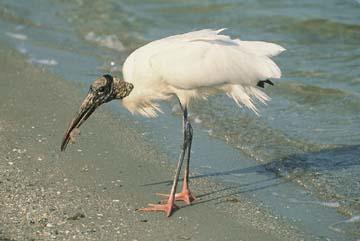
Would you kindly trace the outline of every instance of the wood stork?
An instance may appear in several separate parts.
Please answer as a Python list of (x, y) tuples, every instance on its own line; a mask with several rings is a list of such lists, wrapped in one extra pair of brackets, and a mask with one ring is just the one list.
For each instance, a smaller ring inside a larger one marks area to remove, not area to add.
[[(189, 103), (192, 99), (203, 98), (216, 93), (223, 92), (233, 99), (238, 105), (247, 107), (258, 114), (257, 108), (254, 104), (254, 100), (258, 100), (264, 104), (271, 99), (260, 89), (265, 83), (273, 85), (270, 79), (282, 77), (279, 67), (270, 59), (286, 49), (276, 44), (258, 41), (244, 41), (237, 39), (231, 39), (228, 35), (219, 34), (225, 29), (215, 30), (205, 29), (168, 37), (148, 43), (134, 51), (126, 60), (123, 66), (123, 80), (107, 74), (97, 79), (91, 84), (89, 92), (80, 107), (79, 111), (70, 124), (62, 141), (61, 150), (64, 151), (68, 143), (72, 138), (72, 132), (81, 126), (84, 122), (95, 110), (100, 105), (115, 99), (120, 99), (124, 107), (133, 113), (138, 113), (147, 117), (155, 117), (162, 112), (157, 101), (166, 100), (174, 96), (178, 99), (183, 115), (183, 143), (171, 190), (166, 201), (161, 204), (149, 204), (150, 207), (139, 209), (143, 211), (163, 211), (169, 217), (177, 207), (174, 202), (179, 200), (189, 204), (195, 199), (189, 188), (189, 170), (190, 154), (193, 132), (188, 116), (188, 109)], [(181, 193), (176, 193), (178, 181), (182, 165), (186, 157), (186, 165)]]

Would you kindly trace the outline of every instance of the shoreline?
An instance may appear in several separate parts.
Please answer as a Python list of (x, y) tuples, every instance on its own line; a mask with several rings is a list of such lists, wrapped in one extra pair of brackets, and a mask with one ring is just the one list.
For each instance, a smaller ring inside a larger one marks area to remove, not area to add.
[(232, 195), (230, 188), (205, 178), (198, 178), (191, 180), (195, 193), (200, 199), (192, 205), (180, 209), (169, 219), (162, 213), (140, 213), (135, 210), (159, 199), (154, 192), (167, 192), (174, 168), (168, 161), (168, 157), (146, 140), (130, 121), (115, 119), (113, 114), (106, 108), (100, 108), (81, 129), (81, 133), (74, 145), (69, 146), (66, 153), (60, 153), (60, 141), (68, 123), (77, 109), (83, 95), (75, 85), (56, 76), (39, 67), (28, 64), (19, 53), (0, 43), (0, 63), (2, 70), (0, 85), (0, 103), (1, 108), (0, 127), (0, 214), (0, 240), (176, 240), (300, 240), (304, 237), (293, 227), (280, 220), (275, 219), (268, 211), (243, 197)]

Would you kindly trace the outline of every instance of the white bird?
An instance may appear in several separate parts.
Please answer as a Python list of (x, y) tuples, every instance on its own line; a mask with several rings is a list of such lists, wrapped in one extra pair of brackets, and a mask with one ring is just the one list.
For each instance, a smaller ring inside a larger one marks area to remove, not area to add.
[[(152, 204), (148, 207), (139, 210), (146, 211), (164, 211), (169, 217), (177, 207), (174, 201), (183, 201), (190, 205), (195, 199), (189, 188), (189, 170), (190, 154), (193, 131), (188, 116), (188, 107), (191, 100), (197, 98), (205, 98), (210, 95), (221, 92), (225, 93), (230, 97), (240, 106), (244, 106), (259, 114), (253, 100), (258, 100), (264, 104), (271, 99), (259, 87), (263, 88), (265, 83), (274, 85), (269, 79), (277, 79), (282, 76), (279, 67), (270, 59), (286, 49), (276, 44), (258, 41), (243, 41), (239, 39), (231, 39), (228, 35), (219, 34), (225, 29), (215, 30), (206, 29), (168, 37), (148, 43), (134, 51), (126, 60), (123, 66), (123, 80), (111, 75), (105, 75), (94, 81), (77, 114), (66, 132), (60, 149), (64, 151), (72, 135), (73, 130), (77, 131), (80, 126), (93, 112), (100, 105), (115, 99), (121, 99), (123, 106), (133, 113), (138, 113), (147, 117), (155, 117), (162, 112), (157, 102), (167, 100), (174, 96), (178, 99), (183, 115), (183, 129), (184, 139), (171, 190), (166, 202), (161, 204)], [(186, 156), (186, 165), (181, 193), (176, 193), (178, 181), (182, 165)]]

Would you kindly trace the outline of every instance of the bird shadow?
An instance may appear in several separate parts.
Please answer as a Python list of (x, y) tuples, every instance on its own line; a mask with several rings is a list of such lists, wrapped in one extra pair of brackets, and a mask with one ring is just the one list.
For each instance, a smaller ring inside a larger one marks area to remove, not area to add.
[[(360, 145), (347, 145), (334, 148), (324, 149), (320, 151), (289, 155), (269, 162), (265, 164), (260, 164), (255, 166), (209, 173), (192, 175), (189, 179), (194, 180), (202, 178), (223, 178), (227, 176), (241, 176), (241, 174), (246, 174), (255, 175), (261, 173), (269, 177), (261, 180), (256, 180), (240, 184), (234, 183), (228, 184), (224, 187), (199, 194), (196, 201), (191, 205), (196, 205), (208, 202), (219, 200), (219, 202), (225, 202), (234, 199), (226, 199), (242, 193), (249, 193), (281, 185), (295, 180), (306, 173), (308, 174), (340, 169), (348, 169), (358, 167), (360, 167)], [(172, 185), (172, 180), (164, 180), (164, 181), (148, 183), (143, 185), (144, 186), (160, 185), (164, 184), (168, 185)], [(287, 178), (281, 178), (285, 176)]]
[(328, 170), (329, 171), (333, 170), (351, 168), (360, 165), (360, 145), (344, 145), (344, 146), (320, 150), (320, 151), (289, 155), (284, 157), (279, 160), (275, 160), (268, 163), (264, 165), (264, 168), (277, 174), (282, 171), (293, 172), (297, 171), (306, 172), (319, 172)]
[[(266, 172), (266, 170), (262, 167), (265, 165), (259, 165), (250, 167), (244, 168), (242, 168), (230, 170), (216, 172), (203, 174), (195, 174), (190, 177), (190, 179), (195, 179), (211, 177), (222, 177), (230, 175), (238, 175), (252, 173)], [(148, 186), (159, 185), (163, 184), (170, 185), (172, 184), (172, 180), (165, 180), (163, 181), (148, 183), (141, 186)], [(184, 179), (180, 179), (181, 182)]]

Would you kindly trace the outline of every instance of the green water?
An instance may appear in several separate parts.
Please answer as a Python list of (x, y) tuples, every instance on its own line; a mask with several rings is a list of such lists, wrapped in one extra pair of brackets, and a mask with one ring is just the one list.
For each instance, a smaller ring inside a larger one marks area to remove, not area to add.
[[(240, 109), (226, 96), (215, 96), (204, 102), (194, 103), (191, 107), (191, 116), (202, 141), (198, 140), (199, 149), (194, 145), (194, 166), (199, 173), (205, 173), (210, 176), (220, 170), (235, 170), (248, 165), (257, 165), (276, 178), (290, 182), (292, 186), (282, 187), (290, 204), (299, 204), (298, 209), (304, 208), (317, 209), (321, 213), (333, 213), (321, 231), (311, 230), (315, 237), (325, 236), (336, 240), (340, 238), (354, 240), (360, 236), (358, 219), (360, 212), (360, 60), (360, 3), (356, 1), (321, 1), (272, 0), (264, 1), (164, 1), (160, 0), (142, 1), (117, 1), (113, 0), (87, 1), (53, 0), (14, 1), (2, 0), (0, 4), (0, 39), (9, 42), (33, 63), (45, 67), (69, 80), (77, 81), (83, 87), (103, 72), (120, 72), (122, 63), (128, 54), (141, 45), (160, 37), (202, 28), (228, 28), (227, 33), (245, 40), (262, 40), (279, 43), (289, 50), (275, 59), (283, 71), (283, 78), (265, 91), (273, 98), (267, 107), (260, 104), (261, 118), (246, 110)], [(150, 139), (163, 146), (165, 151), (176, 158), (180, 139), (170, 137), (178, 126), (178, 109), (171, 110), (174, 103), (163, 107), (173, 114), (155, 121), (131, 116), (124, 111), (119, 111), (128, 118), (133, 118), (148, 129)], [(276, 199), (282, 191), (269, 188), (268, 192), (258, 193), (258, 199), (265, 202), (269, 193)], [(205, 156), (211, 151), (214, 145), (221, 154), (217, 159), (224, 157), (221, 163)], [(234, 176), (216, 175), (228, 182), (244, 182)], [(290, 190), (295, 188), (306, 193), (306, 197), (293, 197)], [(273, 209), (285, 216), (295, 216), (279, 208)], [(311, 217), (302, 217), (306, 221), (311, 227)], [(335, 228), (330, 224), (344, 220)], [(330, 204), (323, 210), (323, 206), (313, 203)], [(165, 133), (160, 132), (164, 126), (169, 130)], [(307, 203), (313, 207), (300, 207)]]

